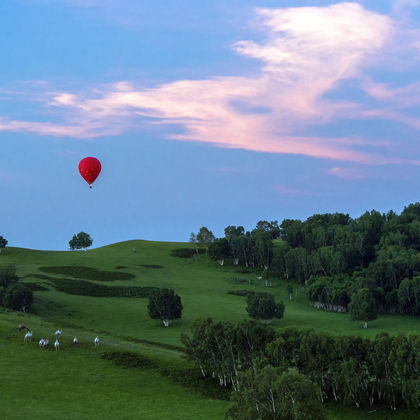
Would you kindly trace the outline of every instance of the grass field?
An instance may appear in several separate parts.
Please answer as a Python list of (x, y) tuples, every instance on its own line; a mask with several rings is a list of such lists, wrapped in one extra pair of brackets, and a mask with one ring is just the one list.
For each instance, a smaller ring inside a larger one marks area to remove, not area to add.
[[(236, 321), (247, 318), (244, 297), (228, 294), (228, 290), (243, 290), (267, 291), (255, 273), (241, 273), (233, 266), (221, 267), (202, 255), (189, 259), (176, 258), (169, 254), (172, 249), (186, 246), (186, 244), (139, 241), (130, 241), (88, 251), (60, 252), (37, 251), (7, 247), (0, 256), (0, 266), (14, 265), (22, 281), (43, 286), (48, 290), (34, 291), (35, 303), (30, 313), (26, 314), (6, 311), (0, 312), (0, 377), (1, 391), (0, 418), (26, 418), (45, 419), (63, 418), (208, 419), (222, 419), (230, 402), (204, 395), (192, 387), (167, 377), (153, 369), (125, 369), (99, 357), (104, 350), (127, 350), (153, 358), (166, 365), (187, 366), (179, 350), (181, 333), (188, 333), (191, 325), (196, 318)], [(298, 290), (293, 301), (289, 301), (285, 281), (279, 280), (267, 290), (286, 303), (285, 318), (274, 321), (272, 325), (276, 330), (288, 327), (311, 328), (335, 334), (357, 334), (363, 336), (372, 336), (382, 331), (397, 334), (420, 333), (420, 319), (398, 316), (381, 316), (364, 330), (361, 323), (351, 321), (349, 315), (324, 312), (311, 307), (303, 293)], [(92, 284), (110, 287), (171, 287), (181, 296), (184, 309), (182, 318), (168, 328), (148, 317), (146, 298), (96, 297), (77, 295), (57, 291), (48, 278), (65, 279), (83, 281), (83, 272)], [(387, 410), (368, 414), (362, 411), (329, 406), (330, 419), (417, 418), (416, 413), (401, 412), (391, 416)], [(63, 330), (61, 351), (57, 354), (53, 351), (40, 351), (37, 347), (38, 338), (48, 335), (51, 339), (57, 327)], [(17, 333), (16, 326), (23, 321), (34, 331), (35, 343), (23, 345), (23, 337)], [(70, 341), (76, 334), (82, 344), (77, 350), (70, 348)], [(134, 277), (115, 274), (103, 278), (97, 270), (118, 273), (131, 273)], [(101, 350), (93, 349), (93, 339), (98, 334), (102, 341)], [(50, 268), (49, 267), (81, 267), (76, 275), (76, 270)]]

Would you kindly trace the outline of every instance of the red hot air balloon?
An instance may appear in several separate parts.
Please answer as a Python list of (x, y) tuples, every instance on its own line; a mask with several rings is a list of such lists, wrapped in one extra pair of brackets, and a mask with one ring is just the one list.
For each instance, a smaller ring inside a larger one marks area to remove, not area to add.
[(92, 188), (92, 184), (96, 179), (99, 175), (101, 171), (101, 165), (98, 159), (92, 157), (88, 157), (81, 160), (79, 164), (79, 171), (81, 175), (89, 185), (90, 188)]

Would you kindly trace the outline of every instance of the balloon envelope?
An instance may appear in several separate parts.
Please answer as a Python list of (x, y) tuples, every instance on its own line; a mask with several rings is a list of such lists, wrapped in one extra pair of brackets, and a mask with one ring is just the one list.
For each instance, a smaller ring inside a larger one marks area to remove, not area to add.
[(79, 164), (79, 171), (81, 175), (89, 185), (91, 189), (92, 183), (96, 180), (99, 175), (101, 171), (101, 165), (98, 159), (92, 157), (88, 157), (81, 160)]

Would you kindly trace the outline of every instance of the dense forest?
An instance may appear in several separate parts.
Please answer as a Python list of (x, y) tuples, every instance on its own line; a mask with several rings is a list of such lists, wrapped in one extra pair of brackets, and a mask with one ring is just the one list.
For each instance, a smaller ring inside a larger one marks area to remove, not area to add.
[[(385, 333), (378, 334), (373, 340), (349, 336), (333, 336), (323, 333), (293, 329), (277, 332), (267, 325), (255, 321), (245, 320), (236, 325), (229, 322), (216, 322), (208, 319), (196, 321), (192, 327), (191, 336), (183, 335), (182, 339), (188, 358), (196, 363), (203, 375), (217, 378), (221, 386), (233, 386), (232, 400), (235, 404), (230, 411), (232, 419), (313, 418), (324, 418), (321, 414), (316, 416), (283, 416), (279, 407), (287, 397), (278, 394), (281, 390), (281, 378), (290, 373), (300, 375), (287, 379), (299, 380), (299, 386), (288, 393), (297, 401), (310, 413), (319, 402), (334, 401), (349, 405), (364, 406), (383, 405), (395, 410), (402, 407), (418, 409), (420, 405), (419, 357), (420, 347), (420, 336), (392, 337)], [(312, 398), (302, 396), (302, 389), (312, 384)], [(304, 379), (311, 381), (305, 385)]]
[(348, 214), (317, 214), (310, 217), (305, 221), (286, 219), (280, 224), (276, 221), (271, 222), (260, 221), (252, 231), (247, 231), (241, 226), (229, 226), (225, 228), (225, 237), (217, 238), (204, 226), (197, 235), (191, 234), (190, 242), (195, 243), (198, 249), (206, 248), (211, 258), (218, 260), (221, 265), (228, 261), (235, 265), (259, 269), (262, 277), (267, 279), (277, 277), (284, 278), (297, 283), (306, 290), (310, 301), (318, 308), (343, 312), (353, 309), (352, 314), (356, 320), (361, 307), (370, 307), (370, 315), (364, 321), (375, 319), (377, 313), (396, 313), (419, 316), (420, 312), (420, 202), (406, 206), (400, 215), (392, 211), (385, 214), (372, 210), (353, 220)]

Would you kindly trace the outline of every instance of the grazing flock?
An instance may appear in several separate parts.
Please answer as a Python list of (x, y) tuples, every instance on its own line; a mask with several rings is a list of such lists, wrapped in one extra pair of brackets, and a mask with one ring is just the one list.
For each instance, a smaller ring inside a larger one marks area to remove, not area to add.
[[(22, 323), (18, 327), (18, 331), (20, 332), (24, 330), (28, 330), (27, 331), (24, 337), (24, 344), (28, 343), (32, 341), (33, 331), (29, 329), (26, 325)], [(55, 332), (55, 337), (56, 339), (54, 343), (54, 347), (57, 353), (59, 351), (60, 345), (59, 339), (60, 339), (62, 332), (60, 329)], [(49, 342), (48, 338), (40, 338), (39, 345), (40, 349), (47, 349), (49, 346)], [(95, 348), (99, 346), (100, 340), (97, 335), (94, 340), (94, 344)], [(77, 347), (79, 342), (76, 336), (73, 339), (73, 347)]]

